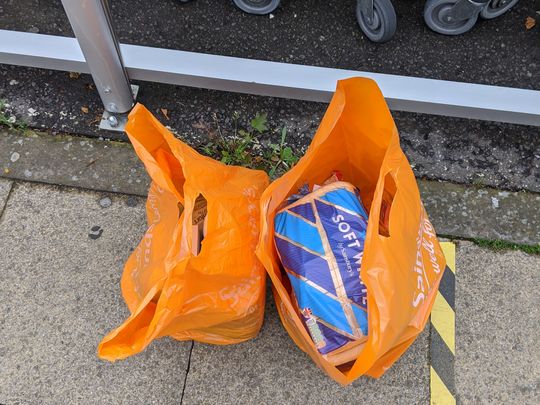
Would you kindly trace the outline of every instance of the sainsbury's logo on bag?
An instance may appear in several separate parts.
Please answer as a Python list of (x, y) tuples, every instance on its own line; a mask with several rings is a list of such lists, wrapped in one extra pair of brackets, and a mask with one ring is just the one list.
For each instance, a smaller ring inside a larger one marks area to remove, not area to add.
[(151, 249), (152, 245), (154, 228), (161, 220), (161, 215), (157, 203), (159, 196), (164, 191), (157, 185), (149, 189), (148, 198), (148, 204), (152, 211), (153, 215), (153, 219), (146, 232), (143, 238), (144, 246), (144, 262), (143, 267), (145, 267), (150, 263), (151, 257)]
[[(416, 287), (412, 301), (412, 305), (415, 309), (424, 301), (426, 297), (431, 291), (433, 282), (441, 271), (435, 250), (436, 235), (434, 229), (426, 215), (422, 204), (422, 210), (418, 234), (416, 241), (417, 248), (416, 259), (413, 270), (416, 275)], [(429, 262), (425, 263), (425, 256), (428, 256)], [(431, 277), (428, 276), (428, 272), (430, 273)]]

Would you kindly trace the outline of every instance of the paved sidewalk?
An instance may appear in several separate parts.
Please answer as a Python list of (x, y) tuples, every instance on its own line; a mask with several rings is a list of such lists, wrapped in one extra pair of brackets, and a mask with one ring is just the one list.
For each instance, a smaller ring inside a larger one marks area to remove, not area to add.
[[(110, 363), (97, 359), (96, 348), (101, 337), (129, 315), (120, 295), (119, 282), (123, 263), (145, 230), (144, 198), (48, 185), (0, 179), (0, 239), (0, 365), (0, 404), (179, 404), (235, 404), (306, 403), (427, 404), (429, 395), (428, 329), (424, 332), (411, 348), (382, 379), (362, 378), (347, 388), (340, 387), (317, 369), (306, 355), (296, 348), (282, 327), (272, 301), (268, 300), (265, 324), (260, 335), (252, 341), (235, 346), (218, 347), (163, 339), (153, 343), (146, 351), (125, 361)], [(534, 403), (538, 395), (539, 359), (536, 342), (540, 320), (537, 288), (540, 257), (517, 252), (495, 252), (479, 248), (469, 242), (459, 242), (457, 253), (457, 333), (456, 384), (460, 403)], [(96, 226), (104, 231), (94, 240), (88, 236)], [(100, 198), (108, 196), (113, 203), (104, 209), (100, 204)]]
[[(62, 188), (21, 183), (14, 185), (0, 224), (0, 267), (2, 274), (0, 281), (0, 404), (149, 404), (178, 403), (181, 397), (190, 344), (164, 339), (136, 358), (113, 364), (102, 362), (95, 355), (100, 338), (129, 315), (118, 288), (122, 265), (144, 231), (144, 206), (141, 199), (135, 207), (126, 206), (126, 197), (114, 196), (114, 204), (105, 210), (99, 206), (99, 195)], [(94, 225), (103, 228), (102, 236), (95, 240), (88, 237)]]

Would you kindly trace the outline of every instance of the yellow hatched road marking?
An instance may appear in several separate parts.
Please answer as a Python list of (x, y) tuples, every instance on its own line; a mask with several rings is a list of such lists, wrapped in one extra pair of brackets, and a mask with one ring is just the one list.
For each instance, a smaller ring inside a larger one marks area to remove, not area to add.
[(455, 244), (450, 242), (443, 242), (440, 244), (447, 262), (448, 267), (451, 269), (454, 274), (455, 274)]
[[(432, 336), (431, 346), (430, 387), (431, 405), (455, 405), (456, 401), (454, 397), (455, 389), (454, 361), (455, 359), (455, 311), (449, 304), (441, 292), (438, 292), (431, 312)], [(441, 246), (446, 259), (447, 265), (453, 273), (451, 277), (455, 277), (455, 244), (448, 242), (442, 242)], [(451, 297), (455, 296), (446, 291), (445, 294)], [(448, 351), (444, 346), (448, 346)], [(448, 288), (448, 283), (445, 288)]]
[(434, 303), (431, 315), (431, 322), (453, 354), (455, 355), (455, 313), (444, 298), (442, 294), (438, 293)]
[(431, 366), (430, 369), (430, 377), (431, 405), (455, 405), (456, 401), (436, 372)]

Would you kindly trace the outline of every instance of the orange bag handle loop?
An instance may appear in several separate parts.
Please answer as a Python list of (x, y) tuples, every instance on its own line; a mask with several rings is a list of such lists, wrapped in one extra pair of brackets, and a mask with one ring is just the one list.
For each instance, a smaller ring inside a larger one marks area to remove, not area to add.
[[(175, 156), (170, 147), (171, 139), (168, 139), (167, 134), (159, 129), (159, 122), (141, 104), (137, 104), (131, 112), (126, 128), (126, 132), (134, 148), (136, 153), (144, 164), (147, 171), (152, 180), (161, 188), (170, 192), (174, 195), (183, 206), (184, 204), (183, 191), (175, 184), (174, 179), (175, 176), (183, 175), (183, 163)], [(170, 168), (170, 162), (167, 162), (168, 158), (168, 154), (175, 158), (178, 164), (178, 168)], [(165, 166), (171, 170), (164, 170)]]

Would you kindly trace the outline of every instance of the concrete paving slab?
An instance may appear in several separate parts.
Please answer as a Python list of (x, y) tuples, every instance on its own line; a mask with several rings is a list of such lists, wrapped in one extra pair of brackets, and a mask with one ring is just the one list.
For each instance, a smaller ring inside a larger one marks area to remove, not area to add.
[(12, 181), (0, 178), (0, 218), (3, 211), (5, 205), (12, 186)]
[[(145, 230), (144, 202), (139, 198), (109, 195), (113, 203), (106, 209), (99, 205), (101, 194), (77, 190), (25, 183), (15, 185), (0, 224), (0, 328), (0, 404), (176, 404), (180, 402), (191, 343), (164, 339), (154, 343), (143, 353), (125, 361), (111, 363), (99, 360), (96, 354), (97, 345), (103, 336), (129, 315), (120, 293), (119, 282), (123, 264)], [(90, 239), (89, 234), (95, 225), (104, 230), (98, 239)]]
[[(281, 325), (270, 292), (268, 296), (264, 327), (257, 339), (235, 346), (213, 346), (195, 343), (189, 360), (191, 343), (161, 339), (138, 356), (113, 364), (98, 360), (95, 351), (100, 338), (128, 315), (119, 291), (119, 280), (123, 263), (145, 230), (144, 202), (142, 198), (108, 194), (113, 203), (105, 209), (98, 202), (105, 194), (74, 189), (17, 182), (13, 186), (0, 223), (0, 357), (0, 404), (104, 403), (165, 404), (234, 403), (314, 403), (424, 404), (429, 402), (428, 330), (424, 332), (403, 357), (379, 380), (362, 378), (348, 387), (342, 387), (328, 378), (294, 344)], [(457, 253), (456, 336), (456, 382), (458, 403), (469, 404), (486, 403), (533, 404), (537, 402), (540, 377), (540, 356), (537, 345), (540, 314), (538, 294), (540, 257), (513, 251), (497, 252), (481, 248), (469, 242), (459, 242)], [(0, 179), (0, 199), (5, 198), (11, 182)], [(103, 231), (98, 239), (89, 238), (93, 226), (99, 226)]]
[(480, 248), (469, 242), (459, 242), (457, 259), (456, 330), (456, 384), (459, 404), (537, 404), (539, 396), (540, 368), (540, 354), (538, 347), (540, 316), (538, 287), (540, 283), (540, 256), (533, 256), (514, 251), (498, 253)]
[(37, 181), (46, 183), (80, 187), (89, 189), (134, 194), (145, 196), (149, 185), (149, 180), (143, 165), (134, 152), (130, 143), (109, 141), (82, 137), (75, 137), (67, 135), (53, 135), (46, 133), (29, 131), (25, 132), (5, 129), (0, 129), (0, 176), (7, 176), (12, 179), (27, 181)]
[(342, 387), (324, 374), (311, 360), (308, 356), (295, 346), (280, 322), (274, 303), (271, 291), (268, 291), (265, 323), (259, 336), (254, 340), (233, 346), (213, 346), (195, 343), (193, 350), (185, 389), (184, 404), (334, 404), (342, 403), (391, 404), (424, 404), (429, 403), (428, 331), (424, 331), (403, 357), (379, 380), (363, 377), (347, 387)]
[(444, 182), (418, 181), (419, 186), (425, 207), (438, 233), (455, 237), (495, 239), (533, 245), (540, 243), (540, 194), (524, 192), (512, 192), (483, 187), (465, 186), (457, 184)]

